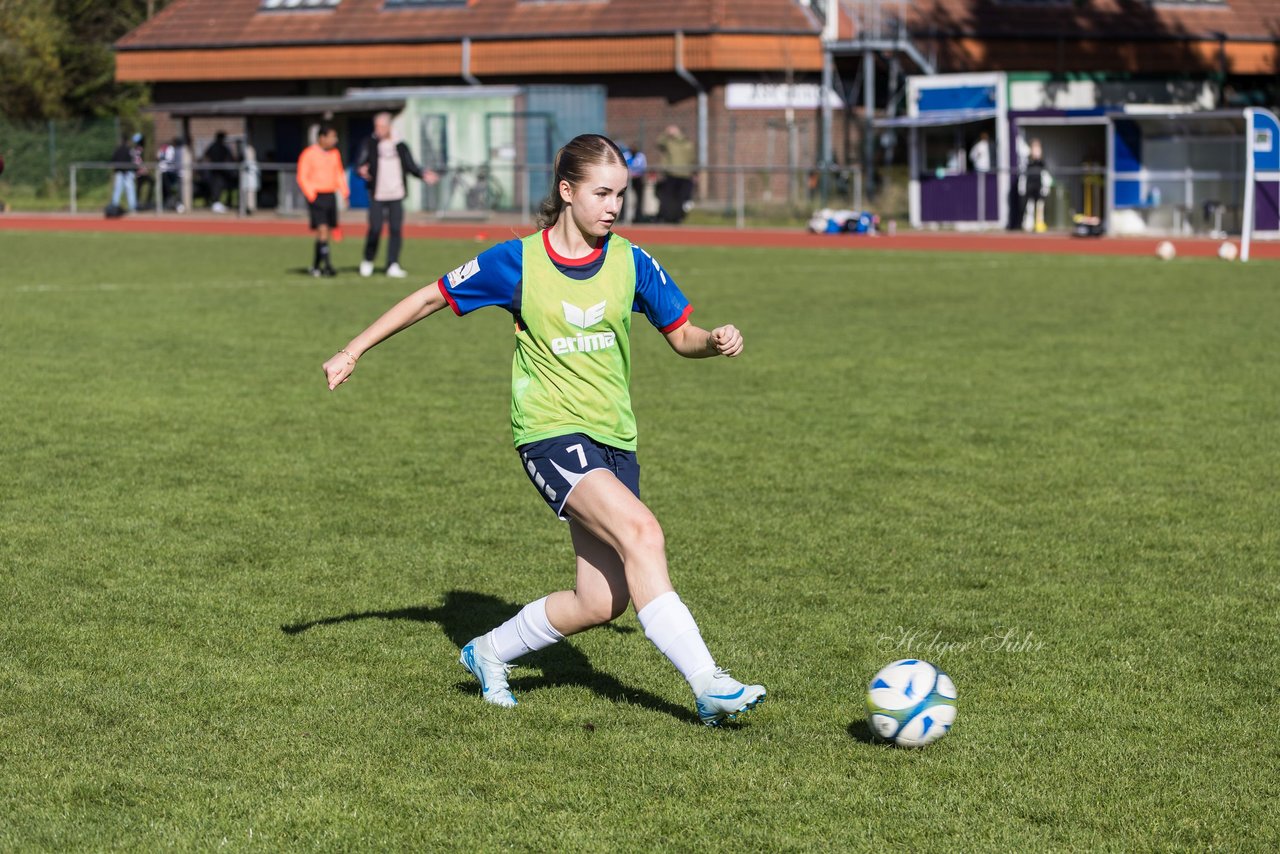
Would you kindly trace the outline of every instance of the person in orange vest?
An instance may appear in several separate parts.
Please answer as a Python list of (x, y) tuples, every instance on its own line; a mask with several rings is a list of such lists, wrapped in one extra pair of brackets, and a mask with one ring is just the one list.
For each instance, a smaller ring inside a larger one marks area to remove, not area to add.
[(317, 233), (312, 266), (309, 271), (311, 275), (331, 277), (337, 275), (330, 261), (329, 241), (330, 233), (338, 228), (337, 193), (341, 192), (344, 199), (349, 199), (349, 190), (340, 153), (337, 149), (338, 133), (332, 124), (321, 124), (315, 143), (305, 149), (299, 157), (297, 168), (297, 183), (308, 203), (311, 229)]

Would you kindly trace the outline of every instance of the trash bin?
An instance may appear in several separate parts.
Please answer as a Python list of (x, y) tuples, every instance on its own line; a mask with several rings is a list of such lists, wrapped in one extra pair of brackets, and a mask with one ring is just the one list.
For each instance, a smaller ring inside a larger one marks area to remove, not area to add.
[(1050, 230), (1068, 230), (1073, 226), (1072, 219), (1071, 201), (1067, 192), (1067, 188), (1060, 183), (1055, 183), (1050, 189), (1045, 205), (1045, 222)]

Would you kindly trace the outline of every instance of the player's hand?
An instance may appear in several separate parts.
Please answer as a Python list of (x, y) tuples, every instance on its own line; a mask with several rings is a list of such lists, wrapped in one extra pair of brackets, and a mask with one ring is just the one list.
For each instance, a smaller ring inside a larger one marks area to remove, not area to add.
[(361, 165), (357, 170), (359, 176), (366, 181), (370, 180), (370, 173), (369, 169), (367, 165)]
[(341, 384), (347, 381), (353, 373), (357, 360), (344, 350), (337, 353), (322, 366), (326, 376), (326, 380), (330, 391), (334, 390)]
[(744, 345), (743, 337), (736, 327), (731, 324), (719, 327), (711, 331), (710, 338), (712, 345), (719, 354), (728, 357), (735, 357), (741, 353)]

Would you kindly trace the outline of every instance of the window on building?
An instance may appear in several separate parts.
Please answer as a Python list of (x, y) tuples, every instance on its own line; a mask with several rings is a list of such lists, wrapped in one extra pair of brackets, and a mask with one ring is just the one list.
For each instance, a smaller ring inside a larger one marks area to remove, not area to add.
[(468, 0), (384, 0), (384, 9), (425, 8), (447, 6), (460, 6), (467, 5)]
[(313, 10), (331, 9), (338, 6), (341, 0), (260, 0), (259, 10), (264, 11)]

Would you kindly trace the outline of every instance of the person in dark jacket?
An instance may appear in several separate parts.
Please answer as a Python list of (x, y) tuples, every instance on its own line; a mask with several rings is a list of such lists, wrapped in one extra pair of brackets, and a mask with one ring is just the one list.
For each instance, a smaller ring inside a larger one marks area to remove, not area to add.
[(663, 175), (658, 191), (660, 205), (659, 220), (668, 223), (680, 223), (685, 219), (687, 206), (692, 197), (693, 187), (693, 176), (696, 163), (694, 143), (686, 137), (678, 126), (673, 124), (668, 126), (658, 141), (657, 146), (662, 155), (662, 167)]
[(135, 133), (132, 138), (132, 144), (130, 148), (130, 156), (135, 168), (137, 196), (139, 206), (144, 209), (154, 207), (155, 180), (145, 163), (145, 139), (141, 133)]
[(1044, 160), (1042, 144), (1038, 138), (1030, 140), (1029, 155), (1026, 167), (1026, 187), (1023, 217), (1024, 221), (1029, 220), (1029, 230), (1041, 233), (1047, 230), (1044, 212), (1044, 202), (1052, 185), (1052, 178), (1048, 171)]
[(226, 141), (227, 136), (222, 130), (216, 132), (214, 141), (206, 148), (202, 160), (216, 167), (207, 170), (210, 210), (221, 213), (227, 210), (222, 200), (226, 192), (233, 184), (235, 176), (233, 171), (224, 167), (235, 162), (234, 156)]
[(425, 172), (416, 164), (406, 144), (393, 133), (391, 113), (381, 112), (374, 117), (374, 135), (366, 140), (357, 159), (357, 172), (367, 183), (369, 190), (369, 221), (363, 256), (359, 270), (361, 277), (372, 275), (384, 221), (388, 227), (387, 275), (394, 278), (403, 278), (408, 274), (398, 263), (402, 242), (403, 202), (407, 192), (408, 175), (412, 175), (433, 185), (438, 176), (429, 169)]
[(110, 209), (118, 212), (122, 193), (125, 197), (129, 212), (135, 212), (137, 208), (137, 190), (136, 185), (138, 164), (135, 160), (134, 147), (141, 139), (141, 135), (135, 134), (133, 138), (124, 137), (114, 152), (111, 159), (114, 173)]

